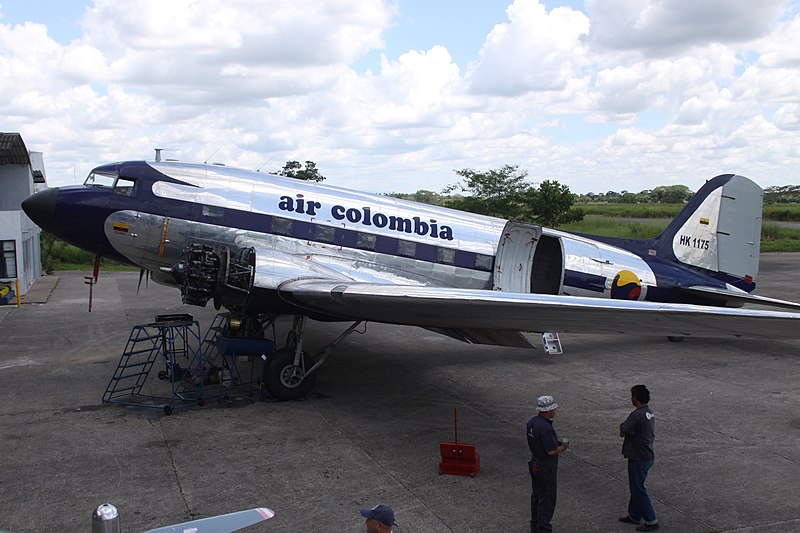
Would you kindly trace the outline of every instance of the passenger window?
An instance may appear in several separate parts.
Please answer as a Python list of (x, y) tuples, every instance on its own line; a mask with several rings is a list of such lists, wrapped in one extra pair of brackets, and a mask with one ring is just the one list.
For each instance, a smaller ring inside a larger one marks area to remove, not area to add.
[(202, 210), (202, 215), (213, 218), (222, 218), (224, 215), (224, 208), (213, 206), (203, 205)]
[(446, 248), (437, 248), (436, 258), (436, 262), (441, 263), (453, 264), (455, 260), (455, 250)]
[(292, 220), (274, 217), (273, 216), (271, 228), (272, 232), (281, 235), (285, 235), (289, 236), (292, 235)]
[(327, 226), (317, 225), (314, 232), (314, 240), (319, 242), (330, 243), (335, 243), (335, 232), (336, 228)]
[(480, 254), (476, 254), (475, 263), (475, 267), (480, 270), (489, 271), (492, 269), (493, 263), (493, 257), (488, 255)]
[(357, 238), (356, 247), (360, 249), (373, 250), (375, 249), (376, 240), (376, 236), (371, 234), (363, 233), (359, 232)]
[(414, 257), (416, 253), (416, 243), (409, 241), (405, 241), (401, 240), (398, 241), (397, 250), (398, 255), (409, 257)]

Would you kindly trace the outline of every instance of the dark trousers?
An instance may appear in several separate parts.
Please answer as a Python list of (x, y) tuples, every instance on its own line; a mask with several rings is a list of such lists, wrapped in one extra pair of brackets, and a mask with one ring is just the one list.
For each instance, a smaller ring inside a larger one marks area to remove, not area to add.
[(548, 533), (552, 532), (551, 520), (556, 506), (557, 492), (557, 465), (542, 466), (537, 462), (533, 461), (528, 463), (532, 482), (531, 503), (531, 533)]
[(658, 522), (649, 496), (645, 484), (648, 473), (654, 462), (653, 460), (638, 460), (628, 459), (628, 475), (630, 494), (630, 498), (628, 508), (628, 513), (631, 518), (636, 521), (644, 520), (648, 524), (653, 524)]

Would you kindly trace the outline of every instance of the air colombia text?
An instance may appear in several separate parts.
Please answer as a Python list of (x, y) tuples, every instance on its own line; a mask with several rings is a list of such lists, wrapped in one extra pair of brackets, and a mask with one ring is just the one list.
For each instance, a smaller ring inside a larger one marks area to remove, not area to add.
[[(345, 220), (350, 223), (376, 227), (409, 234), (414, 233), (421, 236), (427, 236), (449, 241), (453, 241), (453, 232), (451, 227), (438, 224), (436, 220), (430, 219), (426, 222), (419, 217), (407, 218), (379, 213), (372, 213), (370, 207), (350, 208), (340, 205), (333, 205), (330, 209), (330, 214), (333, 219), (341, 221)], [(316, 201), (286, 196), (281, 196), (277, 207), (282, 211), (306, 214), (312, 216), (320, 216), (317, 211), (322, 208), (322, 204)]]

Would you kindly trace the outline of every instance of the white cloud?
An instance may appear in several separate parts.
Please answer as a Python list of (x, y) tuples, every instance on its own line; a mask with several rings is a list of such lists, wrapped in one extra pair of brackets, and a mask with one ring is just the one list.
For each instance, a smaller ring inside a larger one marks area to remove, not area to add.
[(784, 0), (763, 0), (756, 2), (749, 0), (727, 0), (723, 2), (716, 0), (586, 0), (586, 7), (590, 13), (592, 24), (590, 35), (594, 42), (613, 49), (638, 50), (648, 55), (663, 55), (684, 51), (693, 46), (701, 46), (711, 43), (740, 43), (764, 36), (779, 13)]
[(509, 22), (496, 25), (489, 34), (480, 52), (480, 60), (470, 75), (471, 87), (474, 92), (513, 96), (529, 91), (563, 89), (570, 78), (574, 76), (586, 50), (581, 38), (589, 31), (589, 19), (581, 12), (565, 7), (556, 8), (547, 13), (545, 6), (537, 1), (517, 0), (507, 8)]
[[(639, 190), (665, 183), (683, 183), (695, 189), (707, 178), (726, 171), (749, 173), (763, 185), (789, 183), (800, 171), (800, 156), (792, 135), (800, 128), (800, 17), (795, 0), (788, 7), (771, 0), (755, 8), (743, 2), (725, 3), (716, 20), (709, 20), (710, 1), (587, 1), (589, 16), (568, 7), (547, 10), (539, 1), (515, 0), (487, 34), (471, 36), (478, 53), (464, 72), (444, 45), (410, 48), (391, 57), (383, 49), (399, 8), (379, 0), (316, 2), (177, 0), (170, 2), (95, 0), (82, 19), (83, 36), (65, 45), (53, 40), (44, 24), (0, 24), (0, 105), (5, 131), (20, 131), (31, 150), (43, 150), (51, 184), (71, 183), (96, 165), (109, 161), (152, 157), (155, 146), (178, 150), (167, 155), (189, 161), (219, 161), (248, 168), (280, 169), (286, 160), (314, 160), (332, 184), (377, 191), (437, 190), (458, 180), (452, 170), (519, 165), (533, 180), (557, 179), (575, 191)], [(367, 55), (379, 60), (373, 68), (356, 70), (353, 66)]]
[(800, 131), (800, 105), (794, 103), (781, 106), (774, 114), (774, 122), (779, 129), (789, 131)]

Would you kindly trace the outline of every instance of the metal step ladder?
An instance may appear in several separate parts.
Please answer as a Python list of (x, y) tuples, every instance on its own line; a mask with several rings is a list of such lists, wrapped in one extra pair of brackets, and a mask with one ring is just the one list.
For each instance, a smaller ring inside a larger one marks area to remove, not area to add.
[[(254, 398), (256, 392), (261, 393), (261, 369), (266, 357), (274, 351), (275, 341), (263, 338), (270, 328), (274, 339), (274, 321), (270, 320), (263, 324), (261, 331), (232, 332), (229, 312), (216, 314), (201, 343), (201, 347), (189, 365), (188, 370), (193, 377), (194, 382), (203, 380), (205, 387), (204, 392), (206, 401), (215, 397), (218, 401), (232, 402), (235, 397), (243, 395), (250, 399)], [(248, 361), (246, 368), (240, 368), (239, 358)], [(189, 385), (185, 382), (179, 392), (188, 390)]]
[[(190, 369), (180, 366), (180, 360), (187, 360), (187, 365), (196, 358), (201, 346), (199, 324), (191, 315), (160, 315), (153, 323), (137, 325), (133, 327), (119, 362), (103, 396), (103, 402), (155, 409), (162, 409), (168, 416), (176, 409), (204, 402), (203, 379), (199, 379), (199, 385), (195, 384)], [(165, 387), (151, 381), (146, 393), (144, 388), (153, 367), (158, 362), (164, 362), (164, 370), (158, 372), (158, 380), (167, 382)], [(194, 386), (189, 391), (183, 384), (191, 380)]]

